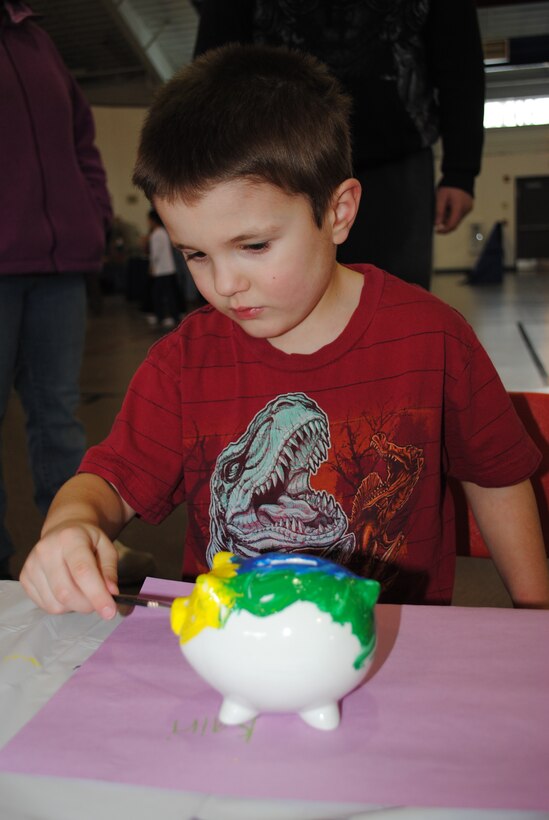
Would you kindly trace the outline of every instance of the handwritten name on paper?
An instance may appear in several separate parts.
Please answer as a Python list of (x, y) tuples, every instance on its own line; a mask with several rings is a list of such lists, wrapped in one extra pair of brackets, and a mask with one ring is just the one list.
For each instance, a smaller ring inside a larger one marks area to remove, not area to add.
[(251, 741), (255, 728), (256, 718), (241, 724), (234, 726), (228, 726), (220, 722), (218, 718), (215, 716), (194, 719), (189, 723), (182, 724), (177, 720), (173, 721), (170, 737), (181, 735), (205, 736), (227, 730), (238, 730), (238, 736), (243, 742), (248, 743)]

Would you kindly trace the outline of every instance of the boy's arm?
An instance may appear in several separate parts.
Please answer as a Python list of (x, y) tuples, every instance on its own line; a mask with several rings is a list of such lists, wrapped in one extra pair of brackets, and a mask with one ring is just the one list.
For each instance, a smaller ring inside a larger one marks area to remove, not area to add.
[(87, 612), (97, 611), (103, 618), (112, 618), (117, 610), (111, 595), (117, 593), (117, 553), (111, 541), (135, 513), (112, 486), (101, 478), (91, 474), (80, 474), (69, 480), (59, 491), (53, 501), (43, 527), (40, 539), (29, 555), (21, 572), (20, 580), (30, 598), (49, 613), (56, 614), (70, 611)]
[(470, 482), (463, 482), (465, 492), (480, 530), (505, 585), (516, 607), (549, 609), (549, 572), (537, 506), (531, 483), (527, 480), (517, 485), (499, 488), (485, 488)]

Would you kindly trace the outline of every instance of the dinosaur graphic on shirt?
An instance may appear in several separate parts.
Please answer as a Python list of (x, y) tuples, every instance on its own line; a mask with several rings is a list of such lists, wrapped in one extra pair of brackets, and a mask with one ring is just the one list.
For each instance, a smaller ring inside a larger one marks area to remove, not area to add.
[(252, 557), (268, 551), (303, 552), (324, 556), (343, 564), (347, 563), (355, 547), (355, 536), (347, 531), (348, 520), (339, 503), (329, 493), (311, 488), (310, 478), (326, 459), (330, 444), (329, 424), (326, 415), (315, 402), (302, 393), (280, 395), (271, 401), (253, 418), (244, 434), (235, 442), (229, 444), (218, 456), (210, 484), (210, 538), (206, 555), (210, 566), (217, 551), (228, 550), (243, 557)]
[(417, 483), (424, 463), (423, 450), (412, 445), (398, 445), (388, 439), (384, 432), (372, 434), (370, 445), (384, 466), (386, 478), (382, 478), (377, 470), (373, 470), (363, 479), (354, 498), (350, 523), (350, 527), (356, 536), (359, 550), (363, 555), (362, 572), (370, 577), (379, 577), (380, 571), (379, 563), (391, 564), (399, 554), (405, 554), (406, 539), (405, 532), (399, 531), (389, 536), (389, 529), (395, 517), (402, 509), (410, 497)]

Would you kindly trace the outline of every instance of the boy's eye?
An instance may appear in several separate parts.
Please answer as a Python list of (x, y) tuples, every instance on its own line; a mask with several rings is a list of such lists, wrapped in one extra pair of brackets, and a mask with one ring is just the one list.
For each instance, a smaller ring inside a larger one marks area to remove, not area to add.
[(205, 258), (206, 254), (197, 250), (196, 252), (187, 253), (183, 252), (184, 259), (187, 263), (191, 261), (199, 261)]
[(268, 249), (271, 244), (267, 241), (263, 242), (250, 244), (244, 246), (246, 250), (250, 250), (250, 251), (258, 253)]

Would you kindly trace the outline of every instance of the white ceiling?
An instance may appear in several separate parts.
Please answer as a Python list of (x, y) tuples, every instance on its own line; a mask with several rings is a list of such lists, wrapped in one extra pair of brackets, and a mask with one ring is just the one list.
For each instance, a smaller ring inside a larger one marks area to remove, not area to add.
[(197, 13), (190, 0), (28, 0), (33, 10), (43, 16), (40, 23), (48, 32), (56, 44), (65, 61), (93, 104), (106, 105), (148, 105), (156, 87), (192, 58), (198, 19)]
[[(517, 2), (504, 5), (479, 8), (478, 14), (483, 42), (519, 38), (538, 37), (542, 35), (549, 35), (549, 2)], [(499, 99), (507, 97), (534, 96), (549, 96), (549, 51), (545, 52), (544, 59), (530, 65), (498, 66), (486, 66), (487, 99)]]
[[(154, 89), (192, 58), (198, 15), (192, 0), (30, 0), (31, 7), (43, 16), (41, 24), (51, 35), (66, 63), (81, 85), (91, 102), (96, 105), (146, 106), (150, 103)], [(549, 2), (520, 2), (503, 5), (480, 7), (478, 11), (483, 40), (498, 41), (512, 38), (549, 35)], [(509, 96), (549, 95), (549, 53), (535, 65), (517, 66), (487, 66), (487, 97), (493, 99)]]

